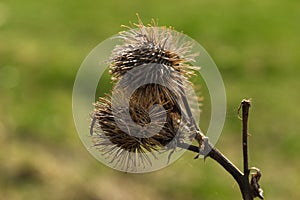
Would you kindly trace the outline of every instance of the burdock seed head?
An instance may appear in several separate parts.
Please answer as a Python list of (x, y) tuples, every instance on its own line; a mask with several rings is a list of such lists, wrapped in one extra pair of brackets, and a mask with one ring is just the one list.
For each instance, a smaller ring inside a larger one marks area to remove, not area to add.
[(112, 76), (112, 80), (116, 81), (111, 95), (99, 99), (92, 114), (93, 120), (91, 130), (94, 146), (114, 164), (114, 166), (124, 171), (134, 171), (141, 167), (146, 168), (151, 165), (150, 155), (156, 158), (155, 152), (162, 150), (170, 150), (170, 156), (179, 143), (187, 139), (194, 137), (195, 129), (189, 118), (182, 99), (182, 96), (186, 95), (185, 86), (192, 84), (187, 80), (195, 68), (191, 65), (196, 54), (191, 54), (192, 44), (184, 41), (180, 34), (169, 28), (163, 27), (158, 27), (155, 21), (150, 25), (145, 27), (140, 19), (138, 24), (134, 24), (135, 27), (129, 27), (128, 31), (121, 32), (118, 36), (122, 43), (116, 46), (112, 52), (110, 59), (110, 73)]
[(111, 61), (110, 72), (114, 80), (118, 79), (128, 71), (135, 67), (150, 63), (162, 64), (171, 68), (184, 74), (192, 73), (195, 68), (188, 64), (189, 63), (194, 62), (194, 59), (199, 53), (191, 53), (192, 45), (190, 42), (184, 41), (184, 39), (180, 33), (173, 31), (172, 27), (158, 27), (156, 21), (152, 20), (152, 24), (145, 26), (139, 18), (139, 24), (132, 24), (131, 27), (123, 26), (129, 29), (129, 30), (121, 32), (118, 36), (124, 43), (116, 46), (111, 55)]

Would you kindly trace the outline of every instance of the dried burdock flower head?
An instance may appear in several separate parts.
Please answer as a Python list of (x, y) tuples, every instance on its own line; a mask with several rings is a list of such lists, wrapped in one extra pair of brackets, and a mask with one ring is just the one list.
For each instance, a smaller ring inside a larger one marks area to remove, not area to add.
[(178, 143), (182, 143), (187, 140), (191, 140), (198, 134), (198, 143), (202, 136), (199, 136), (199, 129), (192, 118), (189, 104), (186, 95), (191, 89), (192, 83), (187, 80), (195, 69), (191, 64), (197, 54), (191, 52), (192, 47), (192, 43), (185, 41), (181, 34), (169, 28), (163, 27), (158, 27), (155, 21), (150, 25), (146, 26), (139, 19), (139, 23), (133, 25), (126, 31), (120, 33), (117, 37), (123, 42), (114, 48), (110, 58), (110, 73), (114, 82), (114, 87), (111, 95), (100, 99), (95, 105), (95, 109), (92, 114), (93, 120), (91, 130), (94, 146), (114, 164), (114, 167), (124, 171), (136, 171), (142, 168), (147, 168), (152, 165), (152, 158), (156, 159), (159, 153), (168, 151), (168, 160), (170, 160), (172, 154), (176, 149)]
[(113, 80), (116, 80), (134, 67), (143, 65), (149, 63), (161, 64), (184, 74), (190, 72), (191, 74), (195, 68), (188, 64), (189, 63), (194, 62), (194, 59), (199, 53), (191, 53), (192, 44), (184, 39), (180, 33), (173, 31), (172, 27), (158, 27), (156, 22), (153, 19), (152, 24), (145, 26), (139, 18), (139, 24), (134, 24), (130, 27), (124, 26), (130, 30), (119, 33), (118, 37), (123, 40), (123, 44), (116, 46), (112, 54), (111, 59), (112, 64), (110, 72), (112, 74)]

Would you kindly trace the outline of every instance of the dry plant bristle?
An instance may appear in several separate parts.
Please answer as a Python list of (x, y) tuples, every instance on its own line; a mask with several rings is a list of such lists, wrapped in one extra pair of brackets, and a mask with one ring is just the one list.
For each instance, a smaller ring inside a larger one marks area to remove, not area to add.
[[(95, 105), (95, 109), (92, 114), (93, 118), (93, 124), (91, 129), (94, 145), (116, 165), (125, 170), (131, 170), (140, 166), (145, 167), (151, 165), (151, 160), (149, 154), (156, 158), (155, 152), (165, 148), (170, 149), (175, 149), (177, 143), (184, 141), (187, 138), (192, 138), (195, 133), (195, 129), (190, 123), (183, 106), (181, 96), (185, 94), (183, 89), (185, 84), (191, 84), (188, 80), (189, 75), (193, 74), (194, 67), (190, 65), (196, 55), (191, 53), (192, 44), (188, 42), (184, 42), (178, 33), (164, 27), (157, 27), (155, 23), (145, 27), (140, 20), (134, 29), (132, 26), (128, 31), (121, 32), (118, 37), (123, 41), (121, 45), (117, 45), (114, 49), (110, 58), (110, 73), (112, 76), (112, 80), (119, 80), (114, 87), (113, 94), (104, 98), (100, 98)], [(113, 101), (119, 117), (130, 113), (130, 119), (123, 118), (119, 118), (115, 115), (112, 103)], [(129, 134), (136, 131), (135, 125), (142, 127), (138, 133), (141, 137)], [(125, 102), (125, 96), (132, 90), (134, 90), (130, 97), (129, 102)], [(143, 85), (145, 77), (150, 80)], [(164, 111), (157, 108), (158, 104)], [(165, 115), (165, 121), (160, 120)], [(141, 85), (141, 86), (135, 89), (136, 85)], [(130, 123), (131, 119), (134, 123)]]

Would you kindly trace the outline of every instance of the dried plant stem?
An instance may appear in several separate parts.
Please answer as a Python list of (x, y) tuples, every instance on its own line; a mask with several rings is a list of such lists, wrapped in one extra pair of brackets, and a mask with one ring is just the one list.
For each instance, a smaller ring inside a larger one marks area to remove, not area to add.
[(241, 102), (242, 114), (242, 125), (243, 123), (242, 135), (243, 153), (243, 158), (244, 170), (244, 174), (248, 174), (249, 176), (248, 159), (248, 116), (250, 104), (249, 100), (244, 100)]
[[(253, 200), (255, 195), (252, 192), (249, 180), (249, 173), (250, 171), (248, 167), (248, 117), (250, 105), (250, 101), (248, 100), (244, 100), (241, 102), (242, 116), (242, 124), (243, 126), (242, 131), (243, 153), (244, 169), (244, 173), (243, 173), (227, 158), (217, 149), (212, 146), (207, 139), (204, 143), (205, 149), (204, 152), (210, 151), (209, 152), (208, 154), (204, 154), (205, 157), (209, 157), (219, 163), (227, 172), (231, 174), (238, 184), (244, 200)], [(177, 145), (180, 147), (196, 153), (199, 153), (199, 147), (193, 145), (183, 144), (182, 143)]]
[(244, 172), (243, 179), (243, 183), (245, 184), (240, 185), (243, 196), (243, 198), (246, 200), (253, 200), (253, 196), (255, 196), (251, 194), (251, 191), (249, 179), (249, 173), (250, 171), (248, 165), (248, 119), (250, 104), (250, 100), (245, 100), (245, 99), (241, 101), (242, 117), (242, 136), (243, 156)]
[[(227, 158), (217, 149), (211, 146), (211, 144), (207, 142), (205, 145), (206, 147), (211, 149), (209, 153), (205, 156), (211, 158), (220, 164), (225, 170), (229, 172), (238, 183), (240, 185), (242, 185), (242, 179), (243, 173)], [(199, 153), (199, 147), (193, 145), (183, 144), (182, 143), (178, 145), (180, 147), (196, 153)]]

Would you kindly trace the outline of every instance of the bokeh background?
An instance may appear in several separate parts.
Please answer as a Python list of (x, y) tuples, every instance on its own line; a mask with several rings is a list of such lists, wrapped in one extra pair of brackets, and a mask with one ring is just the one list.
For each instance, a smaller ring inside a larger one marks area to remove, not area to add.
[[(101, 41), (122, 30), (121, 25), (136, 21), (135, 13), (139, 13), (143, 21), (147, 24), (153, 18), (158, 18), (160, 25), (171, 25), (198, 41), (210, 54), (218, 66), (223, 77), (227, 93), (228, 104), (225, 128), (216, 146), (238, 166), (242, 168), (241, 135), (241, 123), (237, 116), (238, 105), (243, 98), (253, 98), (250, 117), (250, 165), (259, 167), (263, 173), (261, 183), (267, 199), (277, 200), (288, 199), (300, 199), (300, 170), (299, 154), (300, 150), (299, 120), (300, 116), (299, 100), (300, 44), (300, 1), (294, 0), (281, 1), (277, 0), (251, 0), (241, 1), (237, 0), (217, 1), (202, 0), (172, 1), (132, 1), (118, 0), (114, 1), (70, 0), (63, 1), (53, 0), (36, 1), (6, 0), (0, 2), (0, 199), (9, 199), (13, 200), (28, 199), (61, 200), (66, 199), (109, 200), (158, 199), (188, 200), (197, 199), (213, 200), (220, 199), (241, 199), (238, 186), (231, 177), (217, 164), (211, 160), (193, 160), (194, 154), (189, 152), (169, 167), (156, 172), (139, 175), (124, 174), (105, 167), (91, 156), (82, 144), (75, 129), (72, 116), (72, 89), (76, 73), (87, 54)], [(204, 100), (202, 119), (209, 119), (209, 110), (205, 106)]]

